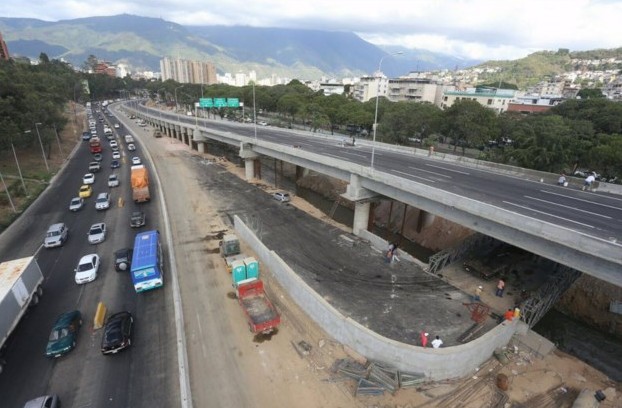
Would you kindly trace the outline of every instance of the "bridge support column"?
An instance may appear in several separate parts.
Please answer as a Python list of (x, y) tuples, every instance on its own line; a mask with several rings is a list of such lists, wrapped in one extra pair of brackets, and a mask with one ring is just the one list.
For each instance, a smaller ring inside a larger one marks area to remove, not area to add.
[(201, 132), (197, 126), (193, 131), (192, 134), (192, 142), (195, 142), (197, 145), (197, 149), (199, 153), (205, 153), (206, 151), (206, 143), (208, 139), (201, 134)]
[(255, 162), (260, 156), (252, 150), (252, 144), (241, 143), (240, 150), (239, 154), (242, 159), (244, 159), (245, 165), (245, 177), (247, 181), (256, 178), (255, 167)]
[(300, 166), (296, 166), (295, 179), (296, 181), (309, 174), (309, 169)]
[(347, 187), (346, 193), (342, 194), (342, 197), (350, 201), (355, 202), (355, 211), (352, 229), (354, 235), (359, 235), (361, 231), (367, 230), (369, 222), (371, 204), (371, 200), (378, 195), (375, 192), (361, 187), (361, 177), (355, 174), (351, 174), (350, 179), (350, 183)]
[(359, 235), (361, 231), (367, 230), (370, 212), (371, 203), (368, 201), (359, 201), (355, 203), (355, 208), (352, 231), (354, 235)]

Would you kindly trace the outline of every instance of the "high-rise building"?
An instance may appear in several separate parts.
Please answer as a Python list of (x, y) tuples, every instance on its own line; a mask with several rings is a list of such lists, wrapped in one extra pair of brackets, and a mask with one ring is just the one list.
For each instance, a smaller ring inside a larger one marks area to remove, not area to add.
[(10, 56), (9, 55), (8, 49), (4, 40), (3, 39), (1, 32), (0, 34), (0, 59), (5, 60), (9, 60)]
[(185, 83), (204, 84), (209, 85), (217, 83), (217, 79), (215, 66), (211, 62), (197, 61), (193, 61), (182, 59), (165, 57), (160, 62), (161, 75), (163, 81), (170, 79), (174, 80), (180, 83)]

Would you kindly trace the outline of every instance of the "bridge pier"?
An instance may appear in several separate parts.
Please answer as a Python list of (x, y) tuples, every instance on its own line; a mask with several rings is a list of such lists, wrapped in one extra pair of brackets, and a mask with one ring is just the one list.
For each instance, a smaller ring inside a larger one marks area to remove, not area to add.
[(200, 129), (197, 126), (193, 131), (192, 141), (196, 143), (198, 152), (202, 154), (206, 152), (206, 146), (207, 138), (204, 137), (201, 133)]
[(258, 159), (259, 155), (252, 150), (252, 144), (242, 143), (241, 142), (239, 154), (242, 159), (244, 159), (245, 167), (245, 179), (248, 181), (253, 179), (257, 177), (256, 171), (256, 167), (255, 163)]
[(355, 209), (353, 223), (353, 234), (358, 235), (362, 232), (368, 229), (371, 206), (371, 199), (377, 196), (375, 192), (361, 187), (361, 177), (355, 174), (351, 174), (350, 179), (350, 183), (347, 187), (346, 193), (342, 194), (342, 197), (347, 199), (347, 200), (355, 202)]

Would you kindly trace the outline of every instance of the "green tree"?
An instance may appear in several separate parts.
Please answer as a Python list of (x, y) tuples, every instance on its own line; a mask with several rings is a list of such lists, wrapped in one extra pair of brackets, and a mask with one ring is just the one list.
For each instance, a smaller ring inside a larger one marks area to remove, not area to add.
[(454, 151), (460, 146), (464, 155), (466, 146), (476, 146), (484, 143), (491, 139), (496, 140), (498, 135), (497, 118), (495, 112), (490, 109), (484, 107), (475, 101), (467, 100), (462, 100), (456, 102), (443, 113), (443, 123), (442, 127), (444, 134), (452, 138), (451, 142), (454, 146)]
[(583, 88), (578, 92), (577, 96), (581, 98), (582, 99), (594, 99), (594, 98), (598, 99), (605, 98), (605, 96), (600, 88)]

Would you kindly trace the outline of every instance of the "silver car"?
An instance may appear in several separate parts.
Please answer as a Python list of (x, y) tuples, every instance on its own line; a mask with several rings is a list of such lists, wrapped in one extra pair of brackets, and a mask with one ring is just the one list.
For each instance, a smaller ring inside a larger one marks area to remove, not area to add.
[(69, 206), (69, 210), (74, 212), (78, 211), (83, 208), (84, 203), (84, 199), (80, 197), (73, 197), (71, 201)]
[(109, 208), (110, 206), (110, 197), (109, 193), (101, 193), (97, 195), (95, 206), (96, 210), (105, 210)]
[(96, 244), (100, 243), (104, 241), (106, 237), (106, 223), (96, 223), (91, 226), (89, 231), (87, 235), (88, 237), (88, 242), (91, 244)]
[(63, 223), (57, 223), (50, 226), (47, 231), (44, 241), (44, 246), (47, 248), (62, 246), (68, 237), (68, 227)]
[(117, 175), (115, 174), (110, 174), (108, 178), (108, 187), (115, 187), (119, 186), (119, 179)]

